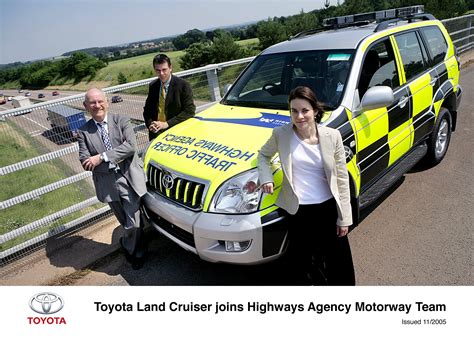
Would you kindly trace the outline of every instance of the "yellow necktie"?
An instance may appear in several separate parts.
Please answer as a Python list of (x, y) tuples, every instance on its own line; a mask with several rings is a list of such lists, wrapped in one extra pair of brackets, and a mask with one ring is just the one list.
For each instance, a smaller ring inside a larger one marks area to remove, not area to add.
[(166, 121), (165, 108), (165, 88), (164, 84), (161, 84), (161, 88), (159, 101), (158, 108), (158, 121), (164, 122)]

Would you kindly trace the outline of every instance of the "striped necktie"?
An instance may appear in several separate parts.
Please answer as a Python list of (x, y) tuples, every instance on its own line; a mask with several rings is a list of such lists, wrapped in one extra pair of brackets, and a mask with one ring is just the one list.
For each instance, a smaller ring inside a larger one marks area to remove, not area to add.
[(165, 97), (166, 95), (165, 90), (165, 86), (162, 82), (161, 85), (161, 87), (159, 100), (158, 109), (158, 121), (164, 122), (166, 121), (165, 106)]
[(107, 151), (108, 150), (112, 149), (112, 146), (110, 140), (109, 135), (105, 127), (106, 122), (99, 122), (101, 123), (97, 123), (99, 131), (100, 134), (104, 144), (104, 145)]

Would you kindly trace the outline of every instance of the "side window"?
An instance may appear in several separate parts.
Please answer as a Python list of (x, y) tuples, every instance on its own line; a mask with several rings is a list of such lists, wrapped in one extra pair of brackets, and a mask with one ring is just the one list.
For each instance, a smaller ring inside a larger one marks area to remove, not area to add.
[(423, 35), (432, 60), (431, 67), (443, 61), (446, 55), (448, 46), (443, 34), (438, 27), (434, 26), (426, 27), (421, 29)]
[(377, 86), (388, 86), (394, 89), (399, 86), (399, 78), (396, 66), (393, 50), (389, 38), (376, 44), (370, 48), (365, 56), (362, 68), (358, 86), (360, 99), (370, 87)]
[(422, 51), (416, 32), (407, 32), (409, 33), (400, 34), (395, 36), (396, 41), (399, 49), (403, 64), (405, 72), (407, 82), (425, 70), (426, 66)]

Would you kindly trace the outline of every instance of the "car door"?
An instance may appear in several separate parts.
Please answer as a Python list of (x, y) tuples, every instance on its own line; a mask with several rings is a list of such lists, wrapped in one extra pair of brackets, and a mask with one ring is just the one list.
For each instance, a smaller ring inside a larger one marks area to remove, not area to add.
[[(436, 75), (431, 74), (428, 70), (428, 57), (420, 36), (417, 30), (410, 31), (397, 34), (393, 37), (400, 61), (403, 66), (402, 77), (402, 86), (409, 92), (407, 97), (411, 107), (408, 118), (405, 123), (409, 123), (405, 127), (410, 129), (411, 138), (409, 143), (406, 144), (409, 149), (421, 140), (431, 131), (434, 121), (435, 115), (431, 108), (433, 96), (433, 87), (438, 80)], [(393, 155), (393, 160), (396, 160), (404, 154), (403, 150)]]
[(393, 47), (393, 42), (390, 37), (386, 37), (371, 44), (366, 50), (362, 64), (357, 87), (360, 99), (369, 88), (377, 85), (388, 86), (394, 90), (395, 101), (391, 106), (377, 109), (362, 111), (351, 120), (356, 136), (356, 161), (360, 175), (360, 192), (362, 192), (384, 172), (393, 161), (392, 157), (392, 149), (398, 147), (399, 143), (393, 143), (401, 129), (398, 129), (401, 120), (405, 119), (410, 108), (409, 101), (405, 99), (408, 91), (400, 87), (399, 67)]

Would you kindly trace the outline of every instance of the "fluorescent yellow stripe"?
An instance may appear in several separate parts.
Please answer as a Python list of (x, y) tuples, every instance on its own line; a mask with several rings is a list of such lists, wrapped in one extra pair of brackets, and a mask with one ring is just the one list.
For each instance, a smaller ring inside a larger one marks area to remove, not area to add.
[(458, 84), (459, 76), (459, 71), (457, 62), (455, 58), (456, 57), (452, 57), (445, 61), (445, 65), (448, 73), (448, 78), (452, 81), (454, 89), (455, 91)]
[(175, 195), (175, 199), (178, 200), (179, 198), (179, 190), (181, 183), (181, 179), (178, 179), (177, 181)]
[(194, 192), (192, 201), (192, 205), (196, 205), (196, 203), (197, 195), (199, 191), (202, 187), (200, 184), (198, 187), (194, 189)]
[(162, 173), (160, 170), (158, 185), (160, 192), (163, 192), (162, 187), (162, 183), (161, 185), (162, 179)]
[(413, 94), (412, 106), (413, 117), (420, 113), (425, 109), (430, 106), (433, 96), (433, 87), (429, 83), (431, 79), (429, 73), (427, 73), (420, 77), (419, 77), (409, 84), (411, 93)]
[(260, 211), (260, 217), (262, 217), (272, 212), (273, 211), (278, 209), (279, 208), (275, 205), (272, 206)]
[(347, 163), (347, 166), (348, 172), (355, 184), (355, 197), (359, 196), (360, 188), (360, 175), (358, 167), (356, 164), (356, 156), (354, 155), (351, 161)]
[(355, 118), (353, 120), (357, 135), (357, 151), (359, 152), (365, 148), (369, 146), (382, 137), (388, 134), (388, 118), (387, 109), (386, 107), (378, 109), (365, 111)]
[(187, 203), (187, 194), (190, 184), (190, 182), (187, 182), (185, 187), (184, 194), (184, 198), (183, 202), (186, 203)]
[(399, 76), (400, 85), (404, 84), (406, 82), (406, 78), (403, 66), (403, 61), (399, 52), (399, 49), (396, 40), (394, 36), (390, 36), (390, 41), (391, 41), (394, 52), (397, 65), (397, 69)]
[(150, 186), (154, 187), (155, 186), (154, 184), (153, 175), (154, 177), (154, 172), (150, 166), (148, 173), (149, 174), (148, 177)]
[(412, 142), (412, 137), (411, 137), (413, 129), (412, 123), (411, 119), (395, 129), (391, 131), (388, 135), (388, 142), (390, 149), (389, 166), (391, 165), (402, 156), (410, 149)]
[[(356, 159), (357, 157), (355, 153), (352, 159), (348, 164), (347, 162), (347, 168), (349, 173), (353, 179), (355, 183), (356, 191), (355, 193), (357, 197), (359, 195), (360, 187), (360, 173), (359, 168), (356, 164)], [(345, 113), (346, 113), (351, 126), (352, 130), (356, 130), (356, 126), (354, 121), (352, 112), (348, 109), (345, 109)], [(355, 151), (357, 152), (358, 147), (357, 144), (359, 135), (356, 131), (354, 134), (356, 145), (356, 149)]]

